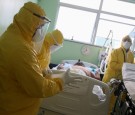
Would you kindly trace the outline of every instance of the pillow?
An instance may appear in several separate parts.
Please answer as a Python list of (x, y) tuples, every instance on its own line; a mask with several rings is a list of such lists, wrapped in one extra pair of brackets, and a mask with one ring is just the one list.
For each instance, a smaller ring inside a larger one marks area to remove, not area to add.
[[(82, 61), (81, 61), (85, 66), (86, 67), (90, 67), (95, 69), (99, 69), (97, 68), (99, 67), (94, 64), (88, 62)], [(73, 65), (79, 61), (77, 60), (62, 60), (62, 63), (66, 63), (65, 62), (69, 64)]]
[(60, 70), (66, 70), (72, 67), (72, 64), (70, 64), (66, 62), (63, 63), (63, 61), (61, 64), (57, 64), (59, 65), (54, 68), (51, 69)]

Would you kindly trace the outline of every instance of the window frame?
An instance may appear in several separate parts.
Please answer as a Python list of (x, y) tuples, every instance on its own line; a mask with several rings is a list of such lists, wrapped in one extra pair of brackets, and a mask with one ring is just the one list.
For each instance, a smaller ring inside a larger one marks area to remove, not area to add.
[[(98, 27), (99, 21), (102, 20), (106, 20), (107, 21), (119, 23), (127, 25), (134, 26), (135, 28), (135, 24), (124, 23), (119, 21), (110, 20), (102, 18), (100, 18), (100, 16), (102, 13), (107, 15), (116, 16), (122, 18), (128, 19), (135, 20), (135, 17), (133, 17), (125, 15), (114, 13), (106, 11), (103, 11), (102, 9), (104, 0), (101, 0), (99, 7), (99, 9), (94, 9), (81, 6), (71, 4), (67, 3), (64, 3), (59, 1), (59, 10), (61, 6), (69, 8), (71, 8), (79, 10), (86, 11), (90, 12), (95, 13), (97, 14), (94, 26), (92, 33), (92, 35), (90, 37), (90, 43), (89, 44), (97, 46), (98, 45), (93, 44), (95, 43)], [(84, 43), (83, 40), (82, 43)], [(68, 38), (67, 40), (69, 40)], [(100, 47), (102, 47), (101, 45)]]

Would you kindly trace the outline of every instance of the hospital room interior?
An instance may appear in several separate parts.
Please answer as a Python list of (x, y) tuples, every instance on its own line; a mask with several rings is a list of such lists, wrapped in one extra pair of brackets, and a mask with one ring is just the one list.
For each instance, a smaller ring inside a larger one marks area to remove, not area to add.
[[(56, 29), (60, 30), (62, 32), (64, 39), (62, 46), (60, 49), (51, 54), (51, 58), (49, 66), (52, 71), (56, 74), (61, 73), (66, 70), (70, 68), (69, 76), (78, 76), (82, 78), (82, 80), (75, 83), (68, 84), (64, 87), (63, 91), (58, 94), (48, 98), (44, 98), (40, 107), (38, 115), (135, 115), (135, 88), (132, 86), (135, 86), (135, 67), (134, 63), (128, 63), (124, 62), (122, 69), (122, 80), (118, 79), (112, 79), (107, 84), (102, 81), (107, 68), (109, 68), (107, 61), (113, 50), (121, 47), (121, 42), (123, 37), (127, 35), (131, 38), (132, 44), (130, 49), (135, 57), (135, 0), (0, 0), (0, 36), (5, 32), (7, 28), (12, 22), (14, 16), (25, 3), (30, 1), (36, 3), (43, 8), (47, 16), (51, 21), (47, 31), (48, 33)], [(112, 92), (116, 98), (114, 106), (110, 114), (108, 114), (109, 108), (110, 99)], [(77, 66), (78, 63), (82, 65)]]

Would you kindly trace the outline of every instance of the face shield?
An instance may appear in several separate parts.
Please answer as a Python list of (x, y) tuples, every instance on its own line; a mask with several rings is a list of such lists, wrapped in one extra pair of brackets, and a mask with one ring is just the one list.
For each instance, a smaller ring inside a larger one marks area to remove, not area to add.
[(33, 14), (36, 16), (44, 20), (44, 24), (40, 25), (35, 32), (33, 36), (32, 40), (34, 43), (34, 49), (36, 50), (37, 54), (40, 52), (44, 39), (48, 29), (50, 22), (51, 22), (48, 18), (40, 16), (36, 14)]
[(50, 49), (51, 53), (52, 53), (60, 49), (63, 45), (62, 43), (61, 45), (59, 44), (58, 43), (52, 33), (51, 35), (52, 37), (55, 42), (55, 44), (50, 47)]

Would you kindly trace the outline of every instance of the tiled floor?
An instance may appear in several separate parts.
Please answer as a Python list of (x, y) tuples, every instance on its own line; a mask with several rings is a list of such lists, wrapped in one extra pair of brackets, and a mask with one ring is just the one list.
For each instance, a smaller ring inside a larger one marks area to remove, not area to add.
[(45, 113), (45, 115), (62, 115), (64, 114), (57, 113), (52, 111), (46, 110)]
[(40, 115), (65, 115), (63, 114), (62, 114), (55, 112), (45, 109), (40, 109), (39, 113), (37, 114)]

